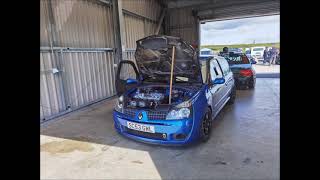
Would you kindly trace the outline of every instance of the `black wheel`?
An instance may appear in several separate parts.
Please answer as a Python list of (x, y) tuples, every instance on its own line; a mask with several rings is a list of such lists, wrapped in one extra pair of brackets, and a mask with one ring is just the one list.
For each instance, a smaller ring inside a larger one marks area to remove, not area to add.
[(202, 142), (206, 142), (210, 138), (211, 130), (212, 121), (211, 120), (212, 116), (211, 111), (209, 108), (207, 108), (206, 113), (204, 116), (204, 117), (201, 122), (200, 131), (200, 138)]
[(255, 81), (253, 79), (249, 82), (248, 87), (249, 85), (249, 89), (254, 89), (255, 87)]
[(228, 105), (234, 104), (236, 97), (236, 87), (233, 87), (232, 91), (230, 95), (230, 98), (228, 102)]

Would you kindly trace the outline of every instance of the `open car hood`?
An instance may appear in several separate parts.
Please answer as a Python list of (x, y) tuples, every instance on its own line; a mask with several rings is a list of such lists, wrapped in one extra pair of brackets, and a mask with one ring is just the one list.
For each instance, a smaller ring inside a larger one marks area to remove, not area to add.
[(180, 38), (169, 36), (164, 36), (154, 35), (139, 40), (136, 42), (137, 44), (135, 55), (137, 66), (143, 78), (150, 77), (156, 78), (158, 79), (169, 80), (171, 71), (172, 55), (172, 47), (175, 46), (175, 55), (174, 68), (173, 73), (175, 77), (181, 77), (188, 78), (195, 82), (202, 82), (200, 63), (194, 49)]

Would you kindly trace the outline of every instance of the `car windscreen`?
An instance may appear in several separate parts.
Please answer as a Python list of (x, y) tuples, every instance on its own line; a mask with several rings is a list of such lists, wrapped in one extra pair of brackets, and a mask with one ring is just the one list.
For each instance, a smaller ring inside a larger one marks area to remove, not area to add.
[(242, 54), (230, 54), (227, 56), (225, 56), (225, 58), (228, 62), (230, 64), (250, 64), (249, 60), (246, 55)]

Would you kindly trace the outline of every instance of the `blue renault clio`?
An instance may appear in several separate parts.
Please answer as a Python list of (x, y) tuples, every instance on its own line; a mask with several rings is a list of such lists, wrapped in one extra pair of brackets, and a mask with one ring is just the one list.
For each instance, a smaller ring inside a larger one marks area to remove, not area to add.
[(180, 38), (168, 36), (153, 35), (137, 41), (137, 46), (135, 54), (135, 62), (124, 60), (119, 63), (116, 76), (116, 88), (118, 97), (113, 114), (115, 129), (121, 134), (132, 139), (148, 143), (166, 145), (185, 145), (200, 141), (206, 142), (210, 137), (212, 121), (226, 104), (233, 104), (235, 100), (236, 92), (233, 75), (225, 58), (218, 56), (213, 56), (208, 59), (200, 61), (195, 49)]

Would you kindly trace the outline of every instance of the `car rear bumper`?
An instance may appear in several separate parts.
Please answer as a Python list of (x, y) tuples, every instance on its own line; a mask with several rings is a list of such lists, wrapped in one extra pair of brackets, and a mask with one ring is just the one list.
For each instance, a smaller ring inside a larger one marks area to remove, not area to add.
[(247, 77), (243, 77), (239, 76), (238, 77), (234, 77), (235, 81), (235, 83), (236, 87), (243, 86), (248, 86), (249, 84), (250, 83), (255, 80), (254, 76)]
[[(131, 139), (146, 143), (164, 145), (183, 145), (190, 144), (194, 141), (193, 134), (194, 129), (193, 128), (193, 123), (192, 119), (174, 120), (166, 120), (150, 122), (142, 122), (135, 120), (126, 118), (123, 114), (113, 110), (114, 125), (117, 132)], [(150, 133), (134, 130), (127, 128), (127, 121), (147, 125), (154, 126), (155, 133)]]

